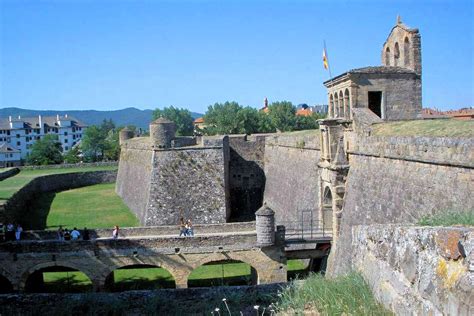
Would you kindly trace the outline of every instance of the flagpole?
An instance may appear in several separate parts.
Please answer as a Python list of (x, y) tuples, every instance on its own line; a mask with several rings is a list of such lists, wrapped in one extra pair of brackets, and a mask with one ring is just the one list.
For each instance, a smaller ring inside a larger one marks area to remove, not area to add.
[(332, 76), (331, 69), (328, 56), (326, 47), (326, 43), (324, 39), (323, 41), (324, 49), (326, 56), (328, 67), (329, 74), (329, 78), (332, 84)]
[[(333, 80), (332, 76), (331, 69), (328, 56), (326, 47), (326, 43), (324, 39), (323, 41), (324, 48), (324, 52), (327, 64), (329, 74), (329, 78), (330, 86), (331, 88), (333, 85)], [(328, 113), (329, 115), (331, 105), (330, 102), (329, 102), (328, 107)], [(334, 109), (333, 110), (334, 112), (332, 113), (334, 117), (335, 116)]]

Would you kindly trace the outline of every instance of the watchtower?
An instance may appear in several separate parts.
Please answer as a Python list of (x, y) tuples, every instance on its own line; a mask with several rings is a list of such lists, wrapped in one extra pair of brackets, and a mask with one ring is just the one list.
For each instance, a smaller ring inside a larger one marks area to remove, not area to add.
[(155, 148), (171, 148), (171, 142), (175, 137), (176, 127), (175, 123), (162, 117), (161, 117), (156, 120), (150, 123), (150, 136), (153, 144)]
[(122, 145), (125, 141), (134, 137), (134, 131), (131, 130), (126, 127), (121, 130), (120, 129), (119, 136), (119, 145)]

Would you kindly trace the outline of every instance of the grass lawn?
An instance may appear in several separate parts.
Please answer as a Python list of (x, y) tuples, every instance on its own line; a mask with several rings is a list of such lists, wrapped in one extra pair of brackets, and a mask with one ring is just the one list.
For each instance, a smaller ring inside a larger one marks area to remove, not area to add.
[(67, 173), (80, 172), (95, 171), (108, 170), (115, 170), (118, 168), (115, 166), (101, 166), (97, 167), (71, 168), (52, 169), (32, 170), (23, 170), (18, 174), (12, 177), (0, 182), (0, 201), (5, 200), (9, 198), (22, 187), (35, 178), (41, 176), (53, 174)]
[(419, 220), (418, 224), (424, 226), (474, 226), (474, 212), (466, 210), (466, 211), (453, 212), (455, 211), (440, 213), (435, 215), (425, 216)]
[(35, 201), (36, 205), (32, 208), (41, 213), (47, 213), (46, 224), (46, 229), (56, 229), (60, 225), (70, 229), (74, 227), (83, 228), (83, 227), (94, 228), (110, 228), (116, 225), (127, 227), (132, 227), (139, 226), (138, 220), (115, 192), (115, 183), (108, 183), (84, 187), (55, 193), (45, 194)]
[[(168, 271), (162, 268), (151, 268), (118, 269), (114, 271), (114, 286), (113, 291), (165, 288), (175, 288), (175, 283), (173, 277)], [(250, 266), (245, 263), (240, 262), (236, 263), (229, 263), (204, 265), (194, 270), (189, 277), (189, 286), (209, 286), (227, 284), (243, 284), (250, 279)], [(64, 292), (79, 292), (90, 291), (92, 288), (92, 283), (84, 273), (77, 271), (72, 272), (47, 272), (43, 273), (46, 291), (51, 292), (58, 290)], [(302, 270), (306, 267), (301, 260), (288, 260), (288, 271)]]
[(474, 120), (439, 119), (437, 120), (419, 120), (381, 123), (373, 125), (372, 128), (374, 136), (416, 136), (439, 137), (470, 138), (474, 137)]

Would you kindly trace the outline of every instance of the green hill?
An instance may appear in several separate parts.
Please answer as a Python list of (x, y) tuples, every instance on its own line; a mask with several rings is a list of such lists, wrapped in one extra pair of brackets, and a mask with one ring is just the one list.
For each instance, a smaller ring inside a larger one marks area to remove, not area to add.
[[(0, 109), (0, 117), (7, 117), (9, 116), (16, 117), (20, 116), (25, 117), (38, 116), (36, 115), (48, 116), (63, 115), (67, 114), (89, 125), (98, 125), (105, 119), (107, 120), (112, 119), (117, 126), (133, 125), (147, 130), (152, 117), (153, 110), (141, 110), (132, 107), (119, 110), (109, 111), (83, 110), (58, 111), (50, 110), (34, 110), (11, 107)], [(194, 119), (203, 115), (200, 113), (190, 112)]]

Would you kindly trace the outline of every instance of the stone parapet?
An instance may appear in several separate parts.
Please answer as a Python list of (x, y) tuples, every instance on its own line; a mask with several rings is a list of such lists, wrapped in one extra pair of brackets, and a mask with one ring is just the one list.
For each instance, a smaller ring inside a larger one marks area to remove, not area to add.
[(37, 166), (31, 165), (27, 166), (23, 166), (17, 167), (21, 170), (33, 170), (54, 169), (75, 168), (79, 168), (84, 167), (82, 168), (96, 167), (117, 166), (118, 166), (118, 161), (110, 161), (106, 162), (102, 162), (84, 163), (66, 164), (48, 165), (41, 165)]
[(364, 136), (351, 133), (346, 135), (348, 144), (347, 153), (349, 154), (373, 156), (412, 161), (423, 162), (434, 164), (457, 166), (470, 168), (474, 168), (474, 139), (435, 137), (378, 136)]
[[(238, 223), (208, 224), (199, 224), (193, 225), (195, 235), (226, 233), (230, 231), (235, 232), (250, 232), (255, 231), (255, 222), (240, 222)], [(131, 227), (120, 228), (120, 237), (123, 238), (157, 236), (162, 236), (179, 235), (179, 229), (178, 225), (172, 225), (168, 226)], [(22, 235), (22, 240), (53, 240), (57, 239), (57, 231), (37, 230), (32, 231), (24, 231)], [(108, 229), (89, 229), (89, 232), (91, 239), (102, 238), (110, 238), (112, 235), (112, 228)]]
[(310, 131), (289, 133), (274, 134), (270, 134), (265, 137), (266, 147), (271, 146), (291, 147), (301, 149), (309, 149), (320, 150), (320, 135), (319, 130), (314, 130), (314, 134)]
[(388, 308), (400, 315), (472, 315), (474, 311), (474, 296), (472, 295), (474, 287), (474, 228), (452, 227), (425, 227), (390, 225), (353, 226), (352, 257), (353, 269), (360, 271), (369, 284), (378, 300)]

